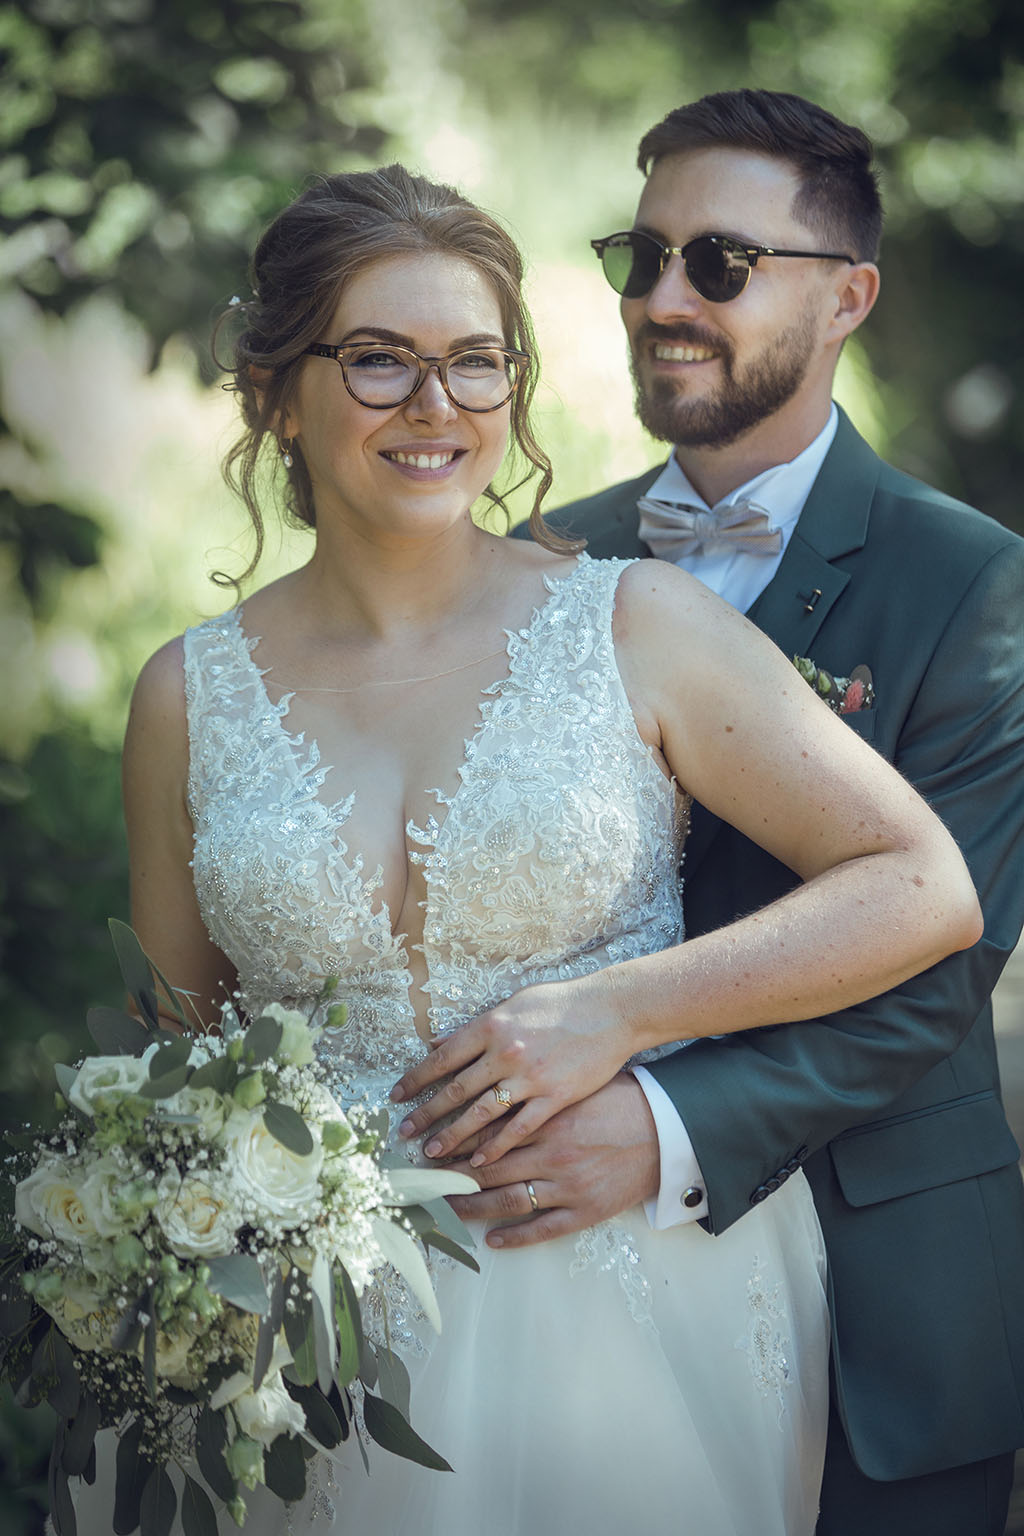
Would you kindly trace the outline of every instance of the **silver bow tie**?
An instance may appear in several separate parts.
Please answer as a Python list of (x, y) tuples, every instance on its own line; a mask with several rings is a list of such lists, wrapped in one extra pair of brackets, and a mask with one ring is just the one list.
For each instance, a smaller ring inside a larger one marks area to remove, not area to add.
[(741, 501), (732, 506), (709, 512), (691, 505), (674, 503), (646, 497), (638, 501), (640, 516), (639, 535), (649, 546), (655, 556), (673, 562), (685, 555), (695, 553), (714, 554), (722, 551), (739, 550), (758, 556), (776, 555), (782, 549), (782, 532), (772, 526), (768, 513), (754, 503)]

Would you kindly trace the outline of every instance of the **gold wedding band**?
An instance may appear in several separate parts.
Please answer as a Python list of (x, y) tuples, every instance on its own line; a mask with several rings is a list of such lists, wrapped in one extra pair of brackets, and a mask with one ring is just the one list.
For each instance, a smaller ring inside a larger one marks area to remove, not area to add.
[(493, 1092), (499, 1105), (506, 1109), (511, 1108), (513, 1101), (510, 1091), (497, 1085), (493, 1085)]
[(526, 1179), (525, 1186), (532, 1208), (535, 1212), (539, 1210), (539, 1203), (533, 1183)]

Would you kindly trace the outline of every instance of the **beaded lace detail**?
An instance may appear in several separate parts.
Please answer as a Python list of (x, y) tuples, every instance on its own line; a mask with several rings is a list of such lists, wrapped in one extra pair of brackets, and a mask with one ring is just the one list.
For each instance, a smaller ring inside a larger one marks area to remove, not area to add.
[[(625, 561), (592, 561), (583, 554), (564, 577), (545, 579), (549, 595), (525, 628), (508, 634), (509, 675), (484, 690), (478, 727), (466, 746), (454, 795), (435, 790), (439, 814), (406, 829), (427, 884), (423, 943), (431, 1030), (441, 1035), (527, 985), (576, 976), (677, 943), (683, 934), (678, 870), (689, 802), (663, 774), (640, 736), (616, 664), (611, 630), (616, 588)], [(349, 1012), (343, 1029), (324, 1032), (321, 1044), (345, 1096), (383, 1104), (395, 1079), (424, 1053), (409, 995), (413, 984), (404, 937), (393, 933), (388, 908), (377, 898), (382, 880), (344, 840), (355, 797), (344, 793), (344, 762), (329, 769), (343, 790), (335, 801), (322, 794), (329, 775), (316, 743), (286, 729), (291, 694), (271, 703), (236, 608), (186, 633), (185, 660), (190, 746), (189, 802), (195, 830), (193, 870), (200, 907), (212, 939), (237, 968), (242, 1003), (253, 1012), (273, 1000), (310, 1009), (331, 977)]]

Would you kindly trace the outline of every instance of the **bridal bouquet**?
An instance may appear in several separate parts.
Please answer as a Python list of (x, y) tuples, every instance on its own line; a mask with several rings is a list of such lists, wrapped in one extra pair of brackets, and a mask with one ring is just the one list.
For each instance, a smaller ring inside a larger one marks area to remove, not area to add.
[(303, 1015), (273, 1005), (245, 1030), (227, 1007), (220, 1035), (178, 1035), (158, 1026), (158, 985), (184, 1027), (186, 1021), (174, 992), (151, 967), (129, 928), (110, 923), (122, 971), (141, 1016), (93, 1008), (87, 1023), (99, 1051), (76, 1068), (57, 1067), (63, 1119), (55, 1132), (29, 1141), (0, 1260), (0, 1371), (24, 1407), (48, 1400), (59, 1418), (49, 1475), (52, 1521), (59, 1536), (76, 1536), (68, 1477), (95, 1475), (95, 1434), (103, 1426), (119, 1429), (113, 1532), (166, 1533), (179, 1509), (168, 1466), (181, 1468), (180, 1520), (186, 1536), (215, 1536), (214, 1494), (241, 1526), (246, 1514), (244, 1491), (262, 1484), (287, 1503), (304, 1497), (306, 1460), (359, 1432), (351, 1390), (358, 1381), (365, 1432), (386, 1448), (439, 1470), (449, 1467), (408, 1424), (408, 1376), (397, 1356), (362, 1333), (358, 1300), (385, 1262), (397, 1268), (436, 1327), (441, 1324), (421, 1245), (433, 1246), (476, 1269), (460, 1242), (468, 1237), (442, 1195), (476, 1188), (472, 1181), (443, 1170), (417, 1169), (378, 1150), (383, 1121), (342, 1113), (314, 1056), (315, 1033)]

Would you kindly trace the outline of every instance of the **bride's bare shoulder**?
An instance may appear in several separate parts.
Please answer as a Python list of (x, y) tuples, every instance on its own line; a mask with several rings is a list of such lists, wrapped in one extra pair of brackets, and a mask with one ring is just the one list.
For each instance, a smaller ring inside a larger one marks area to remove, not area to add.
[(616, 593), (616, 630), (624, 634), (664, 636), (666, 632), (683, 636), (689, 631), (696, 629), (702, 632), (746, 624), (738, 613), (695, 577), (664, 561), (649, 558), (633, 561), (623, 569)]

